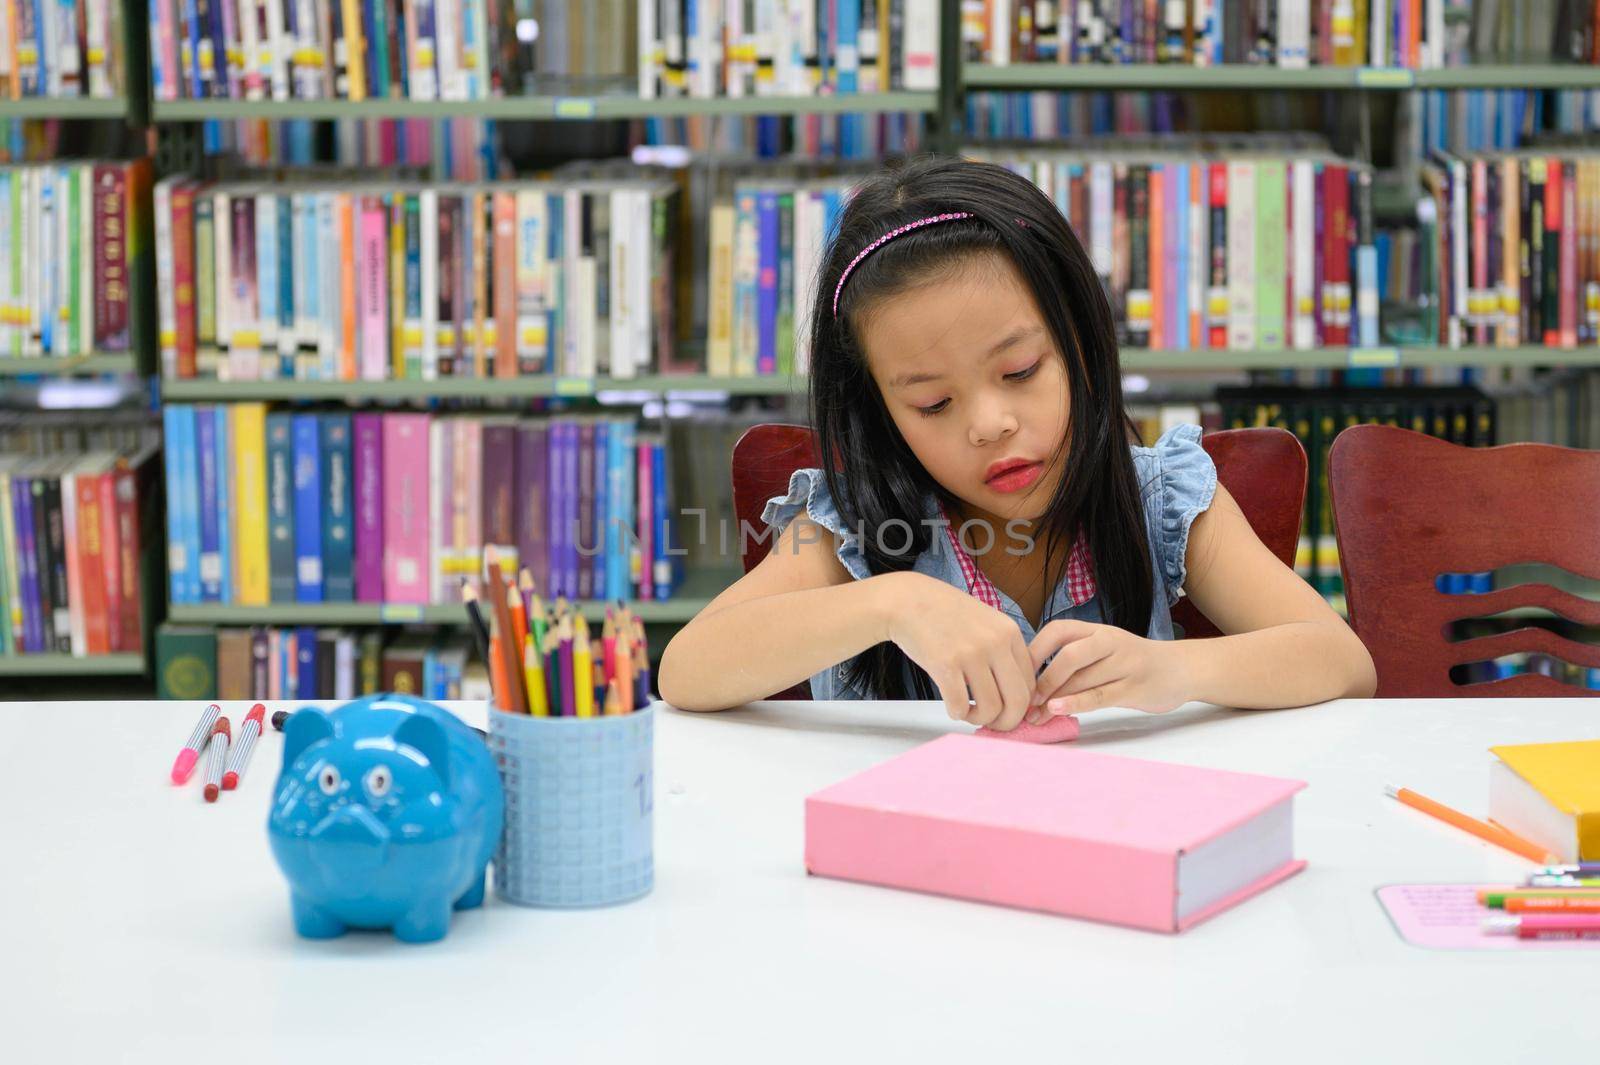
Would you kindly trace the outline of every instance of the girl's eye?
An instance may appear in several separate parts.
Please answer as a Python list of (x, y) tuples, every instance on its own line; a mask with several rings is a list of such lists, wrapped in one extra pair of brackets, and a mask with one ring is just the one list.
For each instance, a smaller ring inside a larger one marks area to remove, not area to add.
[(388, 767), (380, 765), (373, 768), (368, 774), (366, 780), (366, 787), (369, 793), (375, 798), (382, 798), (390, 792), (392, 785), (392, 777)]
[(925, 416), (931, 416), (936, 415), (944, 410), (948, 405), (950, 401), (946, 398), (933, 405), (924, 407), (919, 406), (915, 408), (920, 415)]
[(1007, 380), (1014, 381), (1024, 381), (1031, 377), (1037, 370), (1042, 362), (1041, 359), (1025, 369), (1017, 371), (1004, 375)]
[(326, 795), (331, 796), (338, 791), (342, 782), (341, 776), (335, 767), (328, 765), (321, 770), (318, 780), (320, 790)]

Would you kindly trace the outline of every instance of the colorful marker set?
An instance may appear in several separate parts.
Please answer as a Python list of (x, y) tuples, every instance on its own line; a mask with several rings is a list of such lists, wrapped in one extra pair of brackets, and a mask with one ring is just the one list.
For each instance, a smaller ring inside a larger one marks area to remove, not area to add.
[(237, 741), (233, 740), (229, 719), (221, 715), (219, 706), (211, 704), (206, 708), (190, 737), (176, 757), (169, 774), (170, 780), (176, 785), (185, 785), (204, 756), (203, 793), (206, 802), (215, 802), (222, 791), (235, 790), (252, 754), (264, 726), (265, 707), (258, 702), (248, 714), (241, 726)]
[(1515, 936), (1524, 939), (1553, 940), (1600, 940), (1600, 863), (1587, 862), (1563, 866), (1548, 866), (1528, 878), (1521, 888), (1487, 888), (1478, 890), (1478, 903), (1493, 912), (1485, 916), (1482, 925), (1485, 934)]
[(515, 585), (507, 580), (492, 550), (485, 554), (487, 577), (485, 595), (493, 616), (493, 629), (484, 621), (477, 589), (463, 581), (463, 597), (481, 654), (488, 663), (495, 707), (503, 711), (542, 717), (592, 717), (625, 715), (648, 705), (651, 699), (648, 648), (643, 624), (622, 603), (608, 607), (598, 640), (593, 637), (588, 621), (561, 596), (547, 609), (528, 570), (523, 568)]

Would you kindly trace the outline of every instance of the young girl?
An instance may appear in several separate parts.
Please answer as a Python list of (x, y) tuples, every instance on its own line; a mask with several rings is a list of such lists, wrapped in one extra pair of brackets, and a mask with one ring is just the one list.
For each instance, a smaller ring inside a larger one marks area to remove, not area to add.
[[(1000, 729), (1112, 705), (1163, 713), (1191, 699), (1254, 709), (1372, 695), (1375, 669), (1363, 645), (1323, 599), (1264, 547), (1223, 487), (1193, 425), (1173, 429), (1150, 447), (1130, 446), (1111, 311), (1090, 261), (1063, 216), (1030, 182), (998, 166), (940, 158), (881, 172), (857, 187), (820, 272), (812, 320), (810, 409), (824, 468), (799, 470), (762, 516), (777, 533), (769, 555), (679, 632), (662, 656), (658, 682), (663, 699), (684, 710), (717, 710), (771, 695), (808, 678), (815, 699), (941, 699), (950, 717)], [(1174, 642), (1169, 610), (1182, 592), (1227, 636)]]

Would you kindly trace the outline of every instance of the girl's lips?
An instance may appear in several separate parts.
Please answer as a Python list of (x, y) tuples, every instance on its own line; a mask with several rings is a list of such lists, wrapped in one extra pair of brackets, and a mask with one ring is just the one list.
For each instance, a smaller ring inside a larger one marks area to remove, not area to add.
[(1001, 471), (986, 478), (987, 486), (999, 492), (1010, 493), (1020, 491), (1032, 485), (1041, 475), (1043, 467), (1042, 461), (1008, 466)]

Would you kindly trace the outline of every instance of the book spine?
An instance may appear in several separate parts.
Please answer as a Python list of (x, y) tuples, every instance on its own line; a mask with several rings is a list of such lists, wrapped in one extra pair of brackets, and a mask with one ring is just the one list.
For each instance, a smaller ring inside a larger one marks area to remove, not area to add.
[(88, 654), (86, 613), (84, 601), (84, 562), (77, 518), (77, 477), (69, 472), (63, 474), (59, 481), (59, 498), (65, 566), (68, 648), (74, 657), (83, 657)]
[(731, 376), (733, 371), (733, 327), (735, 311), (735, 231), (737, 214), (733, 204), (715, 204), (710, 211), (708, 337), (707, 341), (706, 372), (713, 376)]
[(233, 516), (235, 532), (232, 539), (237, 557), (236, 601), (242, 606), (263, 606), (272, 601), (268, 493), (267, 415), (265, 405), (258, 403), (239, 403), (233, 408), (234, 460), (233, 468), (234, 498)]
[(361, 196), (359, 211), (359, 257), (355, 272), (358, 289), (356, 313), (358, 325), (358, 356), (361, 378), (365, 380), (383, 380), (389, 376), (388, 279), (388, 226), (382, 201), (376, 196)]
[(734, 302), (732, 320), (732, 336), (733, 372), (735, 376), (755, 376), (758, 371), (759, 349), (758, 293), (760, 269), (760, 249), (759, 220), (756, 192), (742, 191), (737, 194), (734, 251)]
[(1559, 347), (1561, 343), (1561, 259), (1562, 255), (1563, 181), (1562, 164), (1558, 158), (1552, 157), (1545, 161), (1544, 203), (1543, 207), (1544, 229), (1543, 254), (1544, 270), (1542, 310), (1543, 344), (1547, 347)]
[(756, 288), (756, 372), (762, 376), (777, 373), (776, 350), (778, 321), (778, 263), (780, 251), (780, 219), (776, 191), (761, 191), (756, 200), (758, 253)]
[(1293, 247), (1292, 346), (1298, 350), (1310, 350), (1316, 346), (1315, 297), (1315, 218), (1317, 191), (1314, 165), (1309, 160), (1295, 160), (1292, 164), (1292, 237)]
[(609, 495), (609, 473), (611, 421), (602, 417), (594, 423), (593, 455), (591, 471), (594, 515), (592, 548), (595, 553), (589, 564), (593, 593), (596, 598), (604, 598), (607, 586), (608, 558), (607, 553), (610, 541), (611, 509)]
[(516, 353), (519, 370), (523, 375), (544, 372), (549, 357), (547, 313), (547, 269), (548, 239), (546, 217), (546, 196), (540, 192), (523, 190), (515, 195), (516, 217)]
[(383, 601), (384, 521), (384, 419), (381, 414), (359, 413), (352, 416), (354, 444), (354, 466), (352, 479), (354, 495), (354, 556), (355, 564), (354, 583), (356, 600), (362, 602), (379, 602)]
[(268, 512), (268, 553), (270, 601), (275, 603), (296, 601), (293, 445), (292, 416), (284, 413), (271, 413), (266, 416), (266, 473)]
[(1358, 344), (1363, 347), (1375, 347), (1380, 343), (1379, 313), (1378, 257), (1374, 239), (1372, 199), (1372, 176), (1370, 171), (1362, 170), (1356, 176), (1356, 200), (1355, 220), (1356, 224), (1357, 314)]
[(649, 438), (640, 438), (636, 444), (635, 468), (636, 472), (638, 548), (639, 563), (636, 576), (637, 596), (642, 600), (654, 599), (654, 563), (656, 557), (654, 507), (653, 446)]
[(456, 571), (458, 563), (456, 554), (451, 509), (453, 505), (454, 477), (452, 443), (456, 435), (457, 419), (435, 418), (429, 426), (429, 479), (430, 485), (429, 544), (431, 601), (437, 603), (450, 602), (458, 592)]
[(596, 535), (594, 481), (595, 449), (595, 426), (593, 420), (586, 420), (578, 426), (577, 475), (578, 514), (575, 552), (578, 557), (575, 578), (575, 589), (578, 599), (594, 598), (593, 565), (591, 560), (596, 550)]
[(483, 541), (485, 548), (492, 546), (503, 560), (514, 562), (518, 554), (514, 523), (515, 516), (514, 503), (516, 446), (514, 425), (507, 422), (487, 422), (482, 425), (480, 466), (482, 493), (481, 497)]
[(292, 423), (294, 549), (295, 553), (295, 599), (299, 602), (315, 603), (323, 601), (322, 509), (323, 489), (321, 478), (320, 428), (316, 414), (295, 414)]
[(123, 164), (99, 164), (94, 169), (94, 253), (95, 273), (94, 296), (94, 347), (101, 351), (120, 352), (129, 350), (129, 297), (128, 228), (131, 212), (128, 197), (128, 170)]
[[(137, 602), (124, 599), (122, 581), (122, 561), (118, 538), (118, 519), (116, 507), (116, 475), (114, 469), (102, 469), (88, 475), (80, 475), (79, 519), (88, 567), (88, 637), (90, 653), (107, 653), (123, 651), (124, 611), (137, 608)], [(96, 622), (96, 604), (99, 608), (101, 621)], [(87, 492), (82, 488), (87, 481)]]
[(1569, 160), (1562, 163), (1562, 231), (1559, 253), (1559, 282), (1560, 288), (1559, 341), (1561, 348), (1570, 349), (1577, 345), (1577, 324), (1581, 294), (1578, 270), (1577, 184), (1575, 163)]
[[(421, 375), (423, 380), (436, 380), (438, 376), (439, 344), (439, 330), (440, 231), (437, 189), (424, 189), (417, 196), (419, 232), (420, 282)], [(449, 270), (447, 265), (442, 272), (448, 274)]]
[(548, 528), (547, 509), (548, 429), (544, 423), (524, 422), (517, 426), (516, 490), (515, 523), (518, 539), (518, 550), (522, 565), (529, 570), (539, 590), (549, 589)]
[(794, 301), (795, 245), (794, 233), (796, 193), (785, 191), (778, 195), (777, 222), (778, 249), (777, 255), (776, 372), (791, 379), (794, 373), (796, 306)]
[(1228, 347), (1237, 351), (1256, 348), (1258, 317), (1256, 298), (1256, 218), (1259, 207), (1256, 195), (1256, 164), (1249, 162), (1228, 163), (1228, 188), (1230, 209), (1228, 215), (1228, 246), (1229, 304)]
[(203, 406), (195, 409), (196, 447), (199, 491), (198, 512), (200, 535), (199, 567), (200, 573), (200, 596), (202, 602), (220, 602), (222, 565), (217, 520), (217, 482), (215, 425), (218, 408)]
[(425, 527), (430, 489), (427, 479), (428, 414), (390, 414), (383, 417), (383, 482), (383, 599), (397, 603), (426, 603), (429, 595), (428, 534)]
[(31, 484), (28, 478), (18, 476), (11, 479), (13, 528), (13, 541), (18, 549), (13, 557), (18, 573), (17, 604), (13, 609), (13, 624), (21, 627), (21, 645), (26, 652), (39, 652), (46, 649), (41, 619), (37, 569), (37, 554), (35, 550)]
[(1349, 256), (1345, 241), (1348, 224), (1348, 171), (1344, 166), (1325, 166), (1323, 188), (1326, 205), (1326, 227), (1323, 244), (1324, 252), (1324, 320), (1327, 325), (1325, 343), (1332, 345), (1350, 344), (1351, 287), (1349, 281)]
[(1256, 280), (1257, 348), (1264, 350), (1280, 350), (1286, 346), (1285, 310), (1286, 274), (1285, 238), (1286, 226), (1286, 177), (1284, 163), (1276, 160), (1262, 160), (1256, 164), (1255, 202), (1256, 206)]
[(69, 589), (67, 567), (67, 544), (62, 503), (62, 483), (60, 477), (49, 477), (32, 482), (43, 490), (44, 542), (47, 546), (50, 602), (55, 636), (54, 649), (62, 653), (72, 653), (72, 601)]
[(349, 414), (327, 413), (319, 416), (322, 505), (321, 549), (324, 597), (328, 602), (349, 602), (354, 600), (354, 524), (353, 520), (351, 422)]
[(495, 324), (495, 373), (497, 377), (510, 378), (518, 375), (520, 365), (518, 347), (517, 312), (517, 198), (512, 192), (496, 192), (492, 199), (494, 252), (493, 313)]

